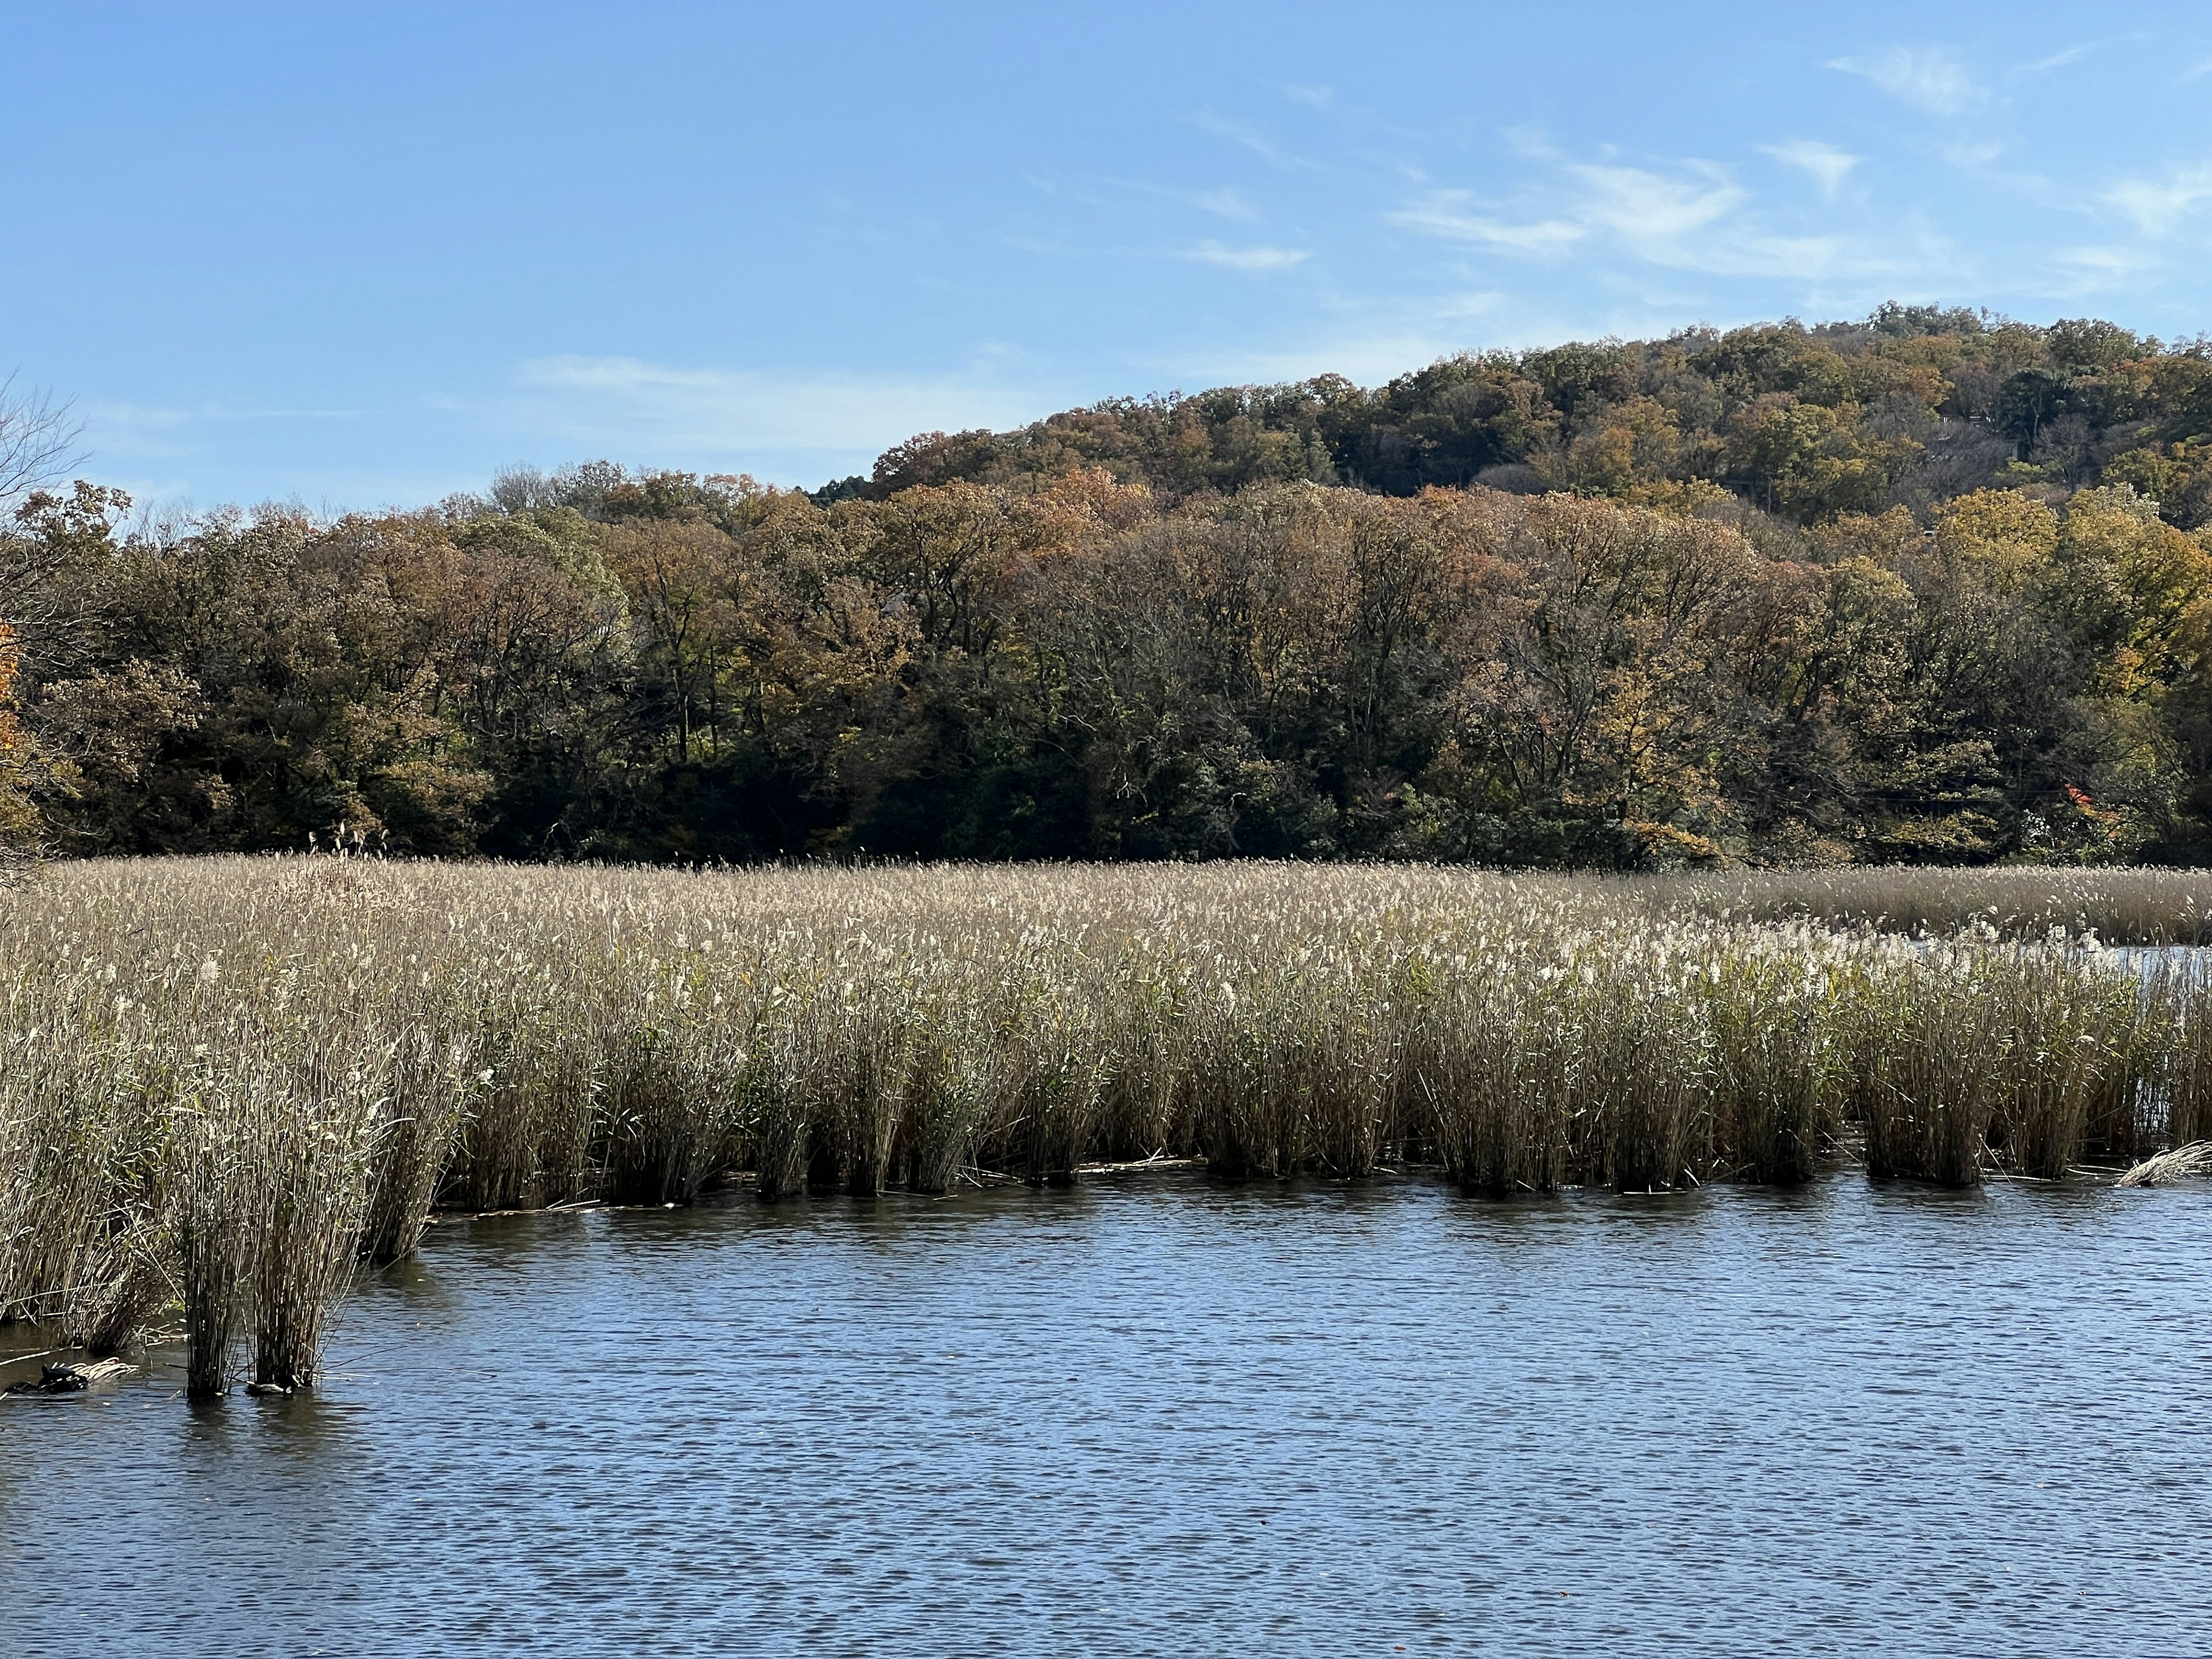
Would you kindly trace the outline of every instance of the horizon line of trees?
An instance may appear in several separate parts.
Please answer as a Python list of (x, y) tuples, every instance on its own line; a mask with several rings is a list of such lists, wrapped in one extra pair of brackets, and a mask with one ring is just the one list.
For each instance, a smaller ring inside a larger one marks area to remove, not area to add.
[(149, 524), (112, 489), (22, 489), (0, 541), (0, 833), (68, 854), (297, 848), (344, 825), (398, 854), (740, 861), (790, 858), (1413, 858), (1630, 867), (1702, 860), (2205, 860), (2212, 849), (2212, 354), (2085, 321), (2036, 329), (1963, 312), (1886, 308), (1861, 324), (1770, 327), (1449, 359), (1370, 392), (1336, 380), (1094, 405), (1006, 434), (924, 434), (885, 453), (871, 475), (809, 492), (605, 464), (502, 473), (485, 495), (325, 523), (281, 507)]

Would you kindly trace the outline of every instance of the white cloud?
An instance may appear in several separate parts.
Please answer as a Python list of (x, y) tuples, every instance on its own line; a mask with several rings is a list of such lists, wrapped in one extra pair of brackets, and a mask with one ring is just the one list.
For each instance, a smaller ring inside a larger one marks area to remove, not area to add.
[(1846, 176), (1859, 164), (1861, 158), (1825, 142), (1802, 139), (1759, 147), (1764, 153), (1811, 176), (1820, 186), (1824, 196), (1832, 201)]
[(2201, 204), (2212, 200), (2212, 163), (2174, 170), (2163, 179), (2125, 179), (2105, 192), (2104, 200), (2135, 222), (2148, 234), (2159, 237), (2171, 233)]
[(1257, 223), (1261, 216), (1258, 210), (1232, 186), (1218, 190), (1190, 192), (1187, 198), (1192, 204), (1204, 210), (1238, 222)]
[(2154, 266), (2157, 262), (2136, 248), (2105, 245), (2084, 245), (2057, 250), (2051, 256), (2054, 266), (2070, 274), (2073, 288), (2116, 286)]
[(1711, 169), (1698, 168), (1703, 177), (1691, 180), (1672, 179), (1640, 168), (1584, 164), (1567, 170), (1584, 185), (1585, 194), (1577, 210), (1577, 216), (1613, 231), (1632, 251), (1661, 264), (1680, 263), (1685, 239), (1708, 228), (1744, 203), (1744, 192)]
[(1990, 96), (1972, 72), (1944, 49), (1893, 46), (1878, 53), (1830, 60), (1826, 67), (1864, 77), (1900, 100), (1935, 115), (1956, 119), (1978, 112), (1988, 106)]
[(1146, 196), (1176, 202), (1237, 223), (1259, 223), (1264, 216), (1258, 208), (1244, 193), (1231, 185), (1215, 189), (1188, 189), (1133, 180), (1113, 179), (1107, 181), (1119, 188)]
[(916, 378), (679, 368), (621, 356), (556, 356), (526, 361), (516, 371), (519, 392), (505, 401), (504, 417), (517, 430), (630, 455), (670, 451), (781, 454), (836, 454), (867, 457), (921, 430), (1017, 426), (1053, 406), (1046, 397), (962, 377)]
[(2008, 76), (2023, 76), (2044, 73), (2069, 64), (2081, 58), (2095, 48), (2093, 43), (2075, 46), (2037, 60), (2014, 66), (2007, 71)]
[(239, 408), (211, 404), (184, 408), (165, 407), (118, 402), (96, 402), (83, 407), (84, 438), (96, 453), (150, 458), (187, 456), (204, 447), (207, 428), (262, 422), (336, 422), (358, 419), (365, 410), (295, 407)]
[(1554, 256), (1564, 252), (1588, 234), (1584, 226), (1559, 217), (1516, 223), (1468, 210), (1474, 198), (1466, 191), (1437, 191), (1412, 205), (1386, 215), (1388, 222), (1447, 240), (1475, 242), (1534, 256)]
[(1231, 248), (1212, 240), (1206, 240), (1182, 252), (1181, 258), (1238, 270), (1256, 271), (1287, 269), (1295, 266), (1310, 257), (1306, 251), (1264, 246)]
[(1984, 141), (1955, 143), (1946, 146), (1943, 152), (1945, 160), (1955, 167), (1967, 168), (1983, 166), (1996, 159), (2002, 152), (2002, 145), (1996, 141)]
[[(1387, 216), (1390, 222), (1447, 240), (1482, 245), (1523, 255), (1559, 257), (1571, 252), (1587, 263), (1608, 246), (1649, 267), (1727, 276), (1764, 277), (1844, 287), (1849, 304), (1862, 299), (1856, 288), (1873, 283), (1919, 287), (1937, 275), (1957, 276), (1958, 261), (1948, 246), (1932, 237), (1875, 239), (1838, 234), (1779, 234), (1754, 211), (1753, 199), (1725, 170), (1707, 162), (1688, 162), (1669, 171), (1611, 163), (1565, 163), (1556, 167), (1547, 213), (1509, 217), (1478, 210), (1471, 192), (1436, 191)], [(1815, 174), (1841, 178), (1857, 160), (1844, 152), (1802, 141), (1773, 150)]]
[(1208, 108), (1188, 118), (1194, 125), (1238, 144), (1279, 167), (1312, 169), (1316, 164), (1279, 146), (1270, 137), (1250, 124), (1224, 117)]

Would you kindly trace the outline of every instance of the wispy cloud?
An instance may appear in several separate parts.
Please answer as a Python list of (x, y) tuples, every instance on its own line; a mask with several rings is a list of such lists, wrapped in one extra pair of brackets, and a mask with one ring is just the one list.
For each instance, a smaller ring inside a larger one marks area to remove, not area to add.
[(1260, 210), (1243, 192), (1231, 185), (1215, 189), (1185, 188), (1146, 182), (1115, 179), (1106, 180), (1115, 187), (1158, 199), (1170, 200), (1237, 223), (1257, 224), (1264, 218)]
[(866, 457), (921, 430), (1017, 426), (1051, 406), (1048, 396), (962, 376), (930, 378), (684, 368), (630, 357), (562, 355), (525, 361), (515, 372), (516, 391), (502, 401), (500, 415), (516, 430), (625, 454), (672, 451), (732, 454), (830, 453)]
[(1802, 139), (1759, 147), (1763, 153), (1812, 177), (1820, 185), (1825, 198), (1833, 201), (1840, 185), (1863, 159), (1825, 142)]
[(1585, 186), (1578, 216), (1613, 232), (1635, 252), (1662, 264), (1684, 263), (1680, 252), (1690, 238), (1717, 222), (1744, 202), (1744, 192), (1712, 168), (1698, 166), (1691, 179), (1670, 178), (1642, 168), (1583, 163), (1567, 170)]
[(1940, 47), (1912, 48), (1899, 46), (1875, 53), (1830, 59), (1826, 67), (1863, 77), (1899, 100), (1936, 116), (1957, 118), (1979, 112), (1990, 103), (1990, 95), (1977, 76), (1949, 52)]
[(2087, 43), (2072, 46), (2034, 61), (2014, 66), (2005, 72), (2011, 77), (2021, 77), (2048, 72), (2077, 61), (2094, 49), (2094, 43)]
[(2103, 200), (2135, 222), (2148, 236), (2164, 236), (2176, 230), (2202, 204), (2212, 201), (2212, 163), (2173, 170), (2162, 179), (2124, 179), (2105, 192)]
[(1238, 222), (1257, 223), (1262, 216), (1257, 208), (1232, 186), (1218, 190), (1191, 191), (1187, 198), (1192, 204), (1204, 210)]
[(1316, 170), (1315, 163), (1281, 147), (1262, 131), (1247, 122), (1233, 119), (1207, 108), (1188, 118), (1192, 124), (1206, 131), (1231, 141), (1279, 168)]
[(2140, 248), (2111, 245), (2082, 245), (2058, 250), (2051, 257), (2054, 266), (2074, 274), (2076, 278), (2094, 278), (2107, 285), (2124, 282), (2158, 263)]
[(147, 458), (176, 457), (190, 454), (205, 447), (201, 438), (211, 428), (254, 422), (337, 422), (361, 418), (367, 411), (356, 409), (319, 409), (309, 407), (239, 407), (214, 403), (174, 407), (101, 400), (82, 407), (86, 441), (97, 453)]
[(1447, 240), (1478, 243), (1536, 257), (1553, 257), (1564, 252), (1588, 234), (1585, 226), (1559, 217), (1519, 222), (1472, 210), (1476, 202), (1471, 191), (1444, 190), (1432, 191), (1409, 206), (1385, 215), (1387, 222)]
[[(1875, 239), (1825, 231), (1805, 234), (1776, 226), (1728, 170), (1709, 162), (1686, 161), (1669, 168), (1561, 161), (1553, 169), (1553, 184), (1533, 193), (1546, 204), (1540, 211), (1508, 215), (1462, 191), (1432, 191), (1386, 216), (1391, 222), (1437, 238), (1528, 257), (1557, 258), (1571, 252), (1583, 263), (1602, 259), (1607, 248), (1644, 267), (1735, 277), (1765, 277), (1826, 285), (1863, 285), (1880, 282), (1918, 286), (1936, 271), (1954, 272), (1958, 263), (1948, 247), (1926, 237)], [(1841, 179), (1857, 160), (1832, 147), (1801, 141), (1771, 151), (1818, 177)]]
[(1278, 270), (1295, 266), (1310, 257), (1306, 251), (1267, 246), (1231, 248), (1213, 240), (1205, 240), (1181, 252), (1179, 257), (1224, 268), (1245, 271)]

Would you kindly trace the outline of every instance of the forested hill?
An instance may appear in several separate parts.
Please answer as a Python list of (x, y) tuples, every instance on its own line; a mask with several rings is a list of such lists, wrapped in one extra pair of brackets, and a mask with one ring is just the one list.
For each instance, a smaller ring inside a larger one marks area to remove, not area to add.
[(1690, 331), (1657, 341), (1587, 344), (1449, 358), (1369, 392), (1336, 376), (1292, 385), (1110, 402), (1054, 416), (1014, 433), (924, 434), (881, 457), (871, 477), (843, 480), (817, 496), (880, 498), (902, 488), (961, 479), (994, 484), (1096, 466), (1166, 498), (1302, 479), (1395, 495), (1478, 484), (1519, 493), (1561, 490), (1672, 506), (1711, 484), (1797, 525), (1903, 504), (1923, 517), (1953, 497), (1989, 486), (2078, 488), (2122, 480), (2160, 500), (2169, 520), (2188, 529), (2212, 515), (2212, 357), (2198, 341), (2172, 349), (2100, 320), (2063, 321), (2046, 329), (1989, 321), (1973, 312), (1887, 307), (1864, 322)]
[(23, 501), (0, 544), (1, 829), (65, 854), (300, 848), (338, 829), (405, 854), (740, 860), (801, 856), (1413, 858), (1641, 867), (1689, 860), (2200, 860), (2212, 850), (2212, 359), (2091, 321), (2038, 328), (1893, 307), (1861, 324), (1759, 328), (1447, 360), (1372, 392), (1338, 380), (1098, 405), (1011, 433), (917, 437), (855, 478), (811, 493), (605, 464), (503, 475), (484, 496), (325, 523), (281, 507), (146, 525), (115, 492), (85, 484)]

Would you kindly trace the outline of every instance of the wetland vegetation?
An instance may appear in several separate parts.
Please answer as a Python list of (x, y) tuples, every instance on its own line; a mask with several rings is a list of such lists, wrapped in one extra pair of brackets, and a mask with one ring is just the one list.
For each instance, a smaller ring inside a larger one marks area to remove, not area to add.
[(764, 1199), (1074, 1180), (1096, 1164), (1187, 1158), (1218, 1179), (1366, 1178), (1422, 1165), (1476, 1195), (1805, 1182), (1836, 1166), (1948, 1185), (2070, 1179), (2086, 1162), (2151, 1182), (2197, 1168), (2212, 1128), (2212, 1012), (2194, 952), (2212, 941), (2212, 880), (2142, 864), (2212, 860), (2212, 352), (2082, 319), (2033, 328), (1972, 313), (1887, 307), (1866, 319), (1458, 356), (1366, 392), (1338, 379), (1093, 405), (1010, 433), (925, 434), (817, 491), (590, 462), (416, 508), (325, 518), (280, 505), (160, 519), (92, 482), (62, 489), (67, 411), (0, 393), (0, 1315), (101, 1353), (181, 1326), (193, 1391), (307, 1384), (356, 1264), (406, 1257), (437, 1211), (688, 1203), (734, 1180)]
[(1218, 1178), (1366, 1177), (1428, 1164), (1471, 1194), (1502, 1196), (1581, 1185), (1629, 1193), (1717, 1182), (1802, 1182), (1839, 1166), (1956, 1186), (2128, 1164), (2212, 1136), (2212, 999), (2189, 951), (2129, 951), (2200, 938), (2212, 877), (2143, 870), (1605, 877), (1258, 863), (681, 872), (414, 863), (330, 855), (70, 863), (0, 898), (0, 1308), (101, 1353), (181, 1323), (195, 1391), (219, 1391), (248, 1355), (255, 1385), (285, 1389), (311, 1382), (325, 1322), (359, 1262), (405, 1256), (441, 1206), (478, 1212), (590, 1203), (686, 1205), (714, 1182), (749, 1180), (763, 1200), (1013, 1179), (1066, 1184), (1097, 1162), (1197, 1158)]

